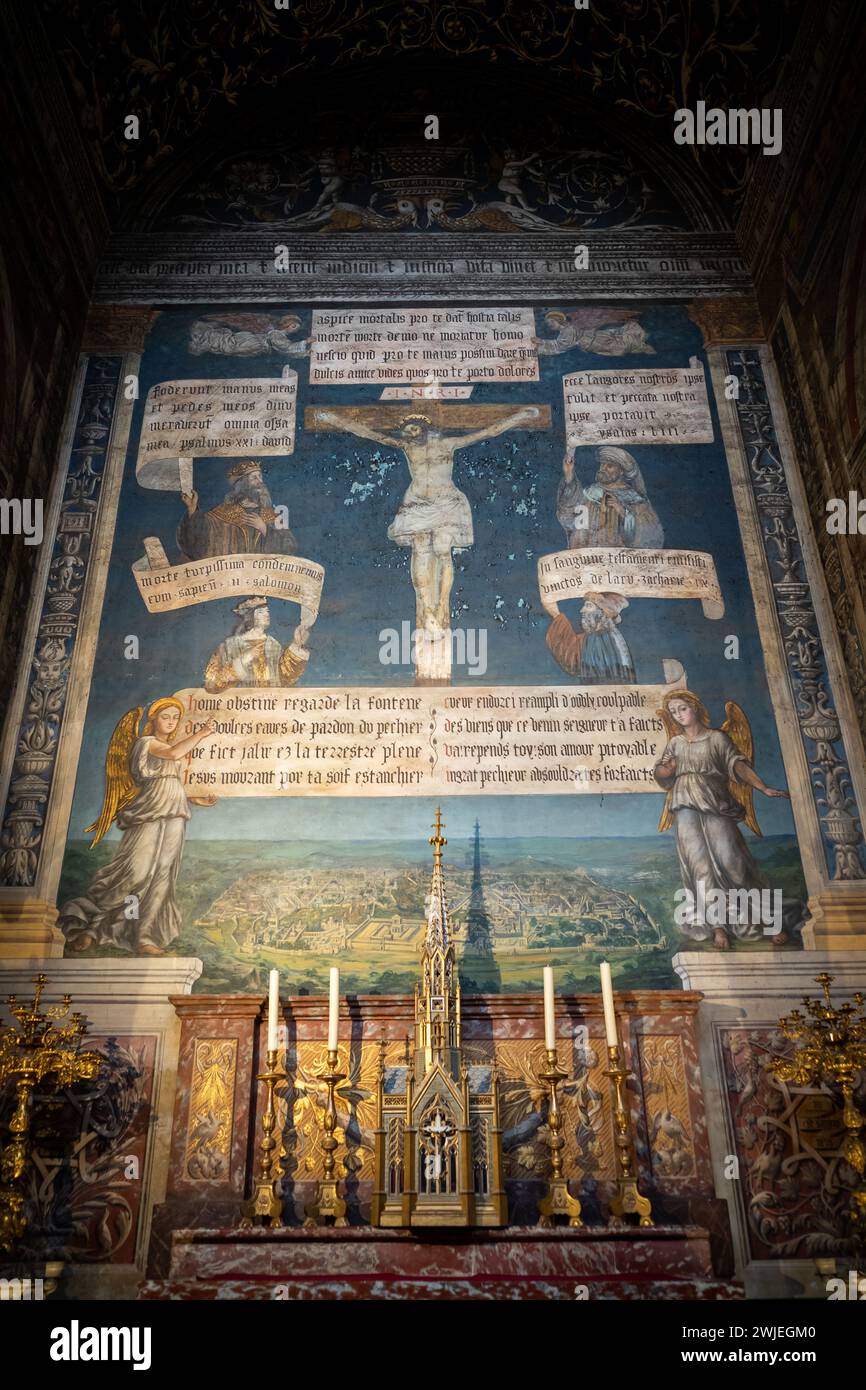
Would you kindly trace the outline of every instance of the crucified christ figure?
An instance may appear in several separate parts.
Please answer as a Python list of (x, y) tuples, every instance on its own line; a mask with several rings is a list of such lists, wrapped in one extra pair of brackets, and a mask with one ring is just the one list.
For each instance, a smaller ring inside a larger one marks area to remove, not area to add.
[(395, 434), (377, 430), (349, 417), (325, 410), (316, 411), (317, 422), (403, 452), (412, 478), (387, 535), (399, 545), (411, 547), (411, 577), (417, 597), (417, 626), (430, 632), (443, 631), (449, 628), (451, 591), (454, 577), (452, 552), (473, 545), (472, 515), (467, 497), (454, 485), (452, 476), (455, 450), (494, 437), (541, 415), (539, 408), (529, 405), (487, 427), (463, 434), (446, 434), (434, 428), (429, 416), (408, 413), (399, 423)]

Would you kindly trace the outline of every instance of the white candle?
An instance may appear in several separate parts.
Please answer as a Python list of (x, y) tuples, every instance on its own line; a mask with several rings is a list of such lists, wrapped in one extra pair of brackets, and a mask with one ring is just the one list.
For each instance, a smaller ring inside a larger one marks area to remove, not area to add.
[(555, 1050), (556, 1043), (555, 1020), (555, 1011), (553, 977), (552, 967), (546, 965), (543, 969), (545, 1046), (547, 1050)]
[(610, 964), (603, 960), (600, 964), (600, 972), (605, 1029), (607, 1045), (612, 1048), (618, 1046), (618, 1036)]
[(328, 1052), (337, 1051), (339, 1010), (339, 969), (331, 966), (330, 975), (328, 1036)]
[(267, 1050), (271, 1052), (276, 1051), (278, 1044), (277, 1039), (279, 1004), (279, 974), (277, 969), (272, 969), (269, 974), (268, 1024), (267, 1043)]

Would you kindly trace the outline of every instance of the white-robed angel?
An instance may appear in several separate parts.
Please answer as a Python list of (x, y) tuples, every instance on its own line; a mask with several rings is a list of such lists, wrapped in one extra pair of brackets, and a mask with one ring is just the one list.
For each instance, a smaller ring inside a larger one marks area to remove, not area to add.
[(216, 797), (189, 797), (182, 784), (183, 760), (194, 746), (216, 730), (213, 718), (194, 733), (177, 740), (176, 733), (185, 709), (177, 699), (161, 698), (151, 704), (141, 733), (142, 706), (125, 713), (114, 730), (106, 755), (105, 792), (100, 817), (85, 829), (94, 835), (90, 848), (99, 843), (115, 820), (123, 835), (114, 857), (95, 874), (87, 894), (63, 905), (58, 918), (70, 951), (79, 952), (95, 947), (112, 946), (139, 955), (161, 955), (179, 934), (181, 921), (175, 891), (191, 804), (214, 805)]
[[(744, 712), (735, 702), (726, 702), (726, 720), (720, 729), (712, 729), (709, 713), (699, 697), (686, 689), (666, 693), (659, 714), (669, 738), (654, 771), (656, 780), (667, 792), (658, 830), (674, 827), (680, 870), (688, 898), (676, 917), (679, 928), (694, 941), (711, 940), (717, 949), (729, 949), (731, 936), (739, 940), (759, 940), (766, 932), (762, 912), (755, 912), (755, 890), (766, 892), (771, 888), (750, 852), (738, 825), (743, 821), (757, 836), (761, 834), (753, 807), (754, 789), (769, 797), (790, 799), (787, 791), (767, 786), (752, 766), (753, 742), (750, 725)], [(802, 904), (789, 901), (783, 904), (781, 919), (766, 933), (773, 945), (783, 945), (789, 940), (787, 930), (803, 918)], [(706, 902), (717, 905), (724, 901), (724, 912), (705, 910)]]

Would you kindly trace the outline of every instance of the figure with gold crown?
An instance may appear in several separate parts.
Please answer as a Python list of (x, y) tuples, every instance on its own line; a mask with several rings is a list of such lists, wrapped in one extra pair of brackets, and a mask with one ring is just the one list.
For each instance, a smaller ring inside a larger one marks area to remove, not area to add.
[(228, 470), (227, 477), (230, 487), (222, 503), (206, 512), (199, 510), (197, 491), (181, 492), (187, 513), (178, 526), (177, 541), (183, 556), (191, 561), (232, 554), (272, 554), (295, 555), (297, 550), (295, 537), (289, 528), (280, 524), (281, 513), (274, 506), (269, 489), (263, 479), (261, 462), (255, 460), (241, 460)]
[(235, 687), (274, 687), (294, 685), (306, 669), (310, 654), (305, 644), (314, 616), (302, 606), (300, 623), (296, 626), (291, 643), (284, 646), (266, 631), (271, 622), (267, 598), (255, 595), (242, 601), (232, 609), (238, 618), (232, 633), (221, 642), (207, 663), (204, 684), (207, 691), (213, 693)]
[[(680, 869), (690, 908), (677, 918), (679, 928), (695, 941), (710, 941), (716, 949), (729, 950), (732, 938), (744, 941), (759, 940), (764, 934), (762, 923), (746, 910), (728, 912), (723, 923), (696, 909), (712, 895), (768, 890), (769, 885), (749, 849), (738, 825), (742, 822), (757, 835), (761, 835), (753, 805), (755, 789), (768, 797), (791, 799), (787, 791), (767, 786), (752, 766), (753, 740), (749, 720), (739, 705), (732, 701), (725, 702), (726, 720), (720, 729), (711, 728), (710, 714), (698, 695), (684, 689), (666, 693), (659, 714), (669, 739), (654, 769), (656, 781), (667, 791), (658, 830), (674, 827)], [(768, 934), (773, 945), (786, 945), (790, 929), (803, 918), (802, 904), (787, 900), (780, 929)]]
[(176, 737), (185, 711), (180, 701), (169, 697), (151, 703), (142, 729), (143, 706), (127, 712), (115, 728), (106, 754), (105, 793), (100, 817), (85, 829), (94, 835), (91, 848), (100, 842), (115, 821), (123, 836), (111, 861), (96, 872), (86, 896), (69, 901), (61, 908), (58, 923), (66, 937), (68, 951), (79, 953), (94, 947), (114, 946), (136, 955), (162, 955), (179, 934), (181, 922), (175, 891), (191, 804), (213, 806), (216, 797), (188, 797), (183, 784), (183, 762), (193, 747), (215, 731), (215, 721), (209, 718), (194, 734)]

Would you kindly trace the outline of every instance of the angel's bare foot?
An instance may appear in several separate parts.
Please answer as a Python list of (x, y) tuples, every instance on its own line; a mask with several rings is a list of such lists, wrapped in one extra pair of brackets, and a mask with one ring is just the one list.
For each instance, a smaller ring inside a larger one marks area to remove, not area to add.
[(72, 941), (68, 943), (68, 949), (72, 952), (78, 953), (90, 949), (95, 943), (95, 936), (88, 934), (81, 934)]
[(788, 944), (789, 939), (787, 935), (783, 930), (771, 937), (771, 945), (776, 948), (784, 946)]
[(716, 928), (713, 933), (713, 945), (718, 949), (726, 951), (730, 949), (730, 943), (726, 932), (720, 928)]
[(151, 943), (142, 943), (139, 947), (139, 954), (149, 956), (161, 956), (165, 954), (164, 950)]

